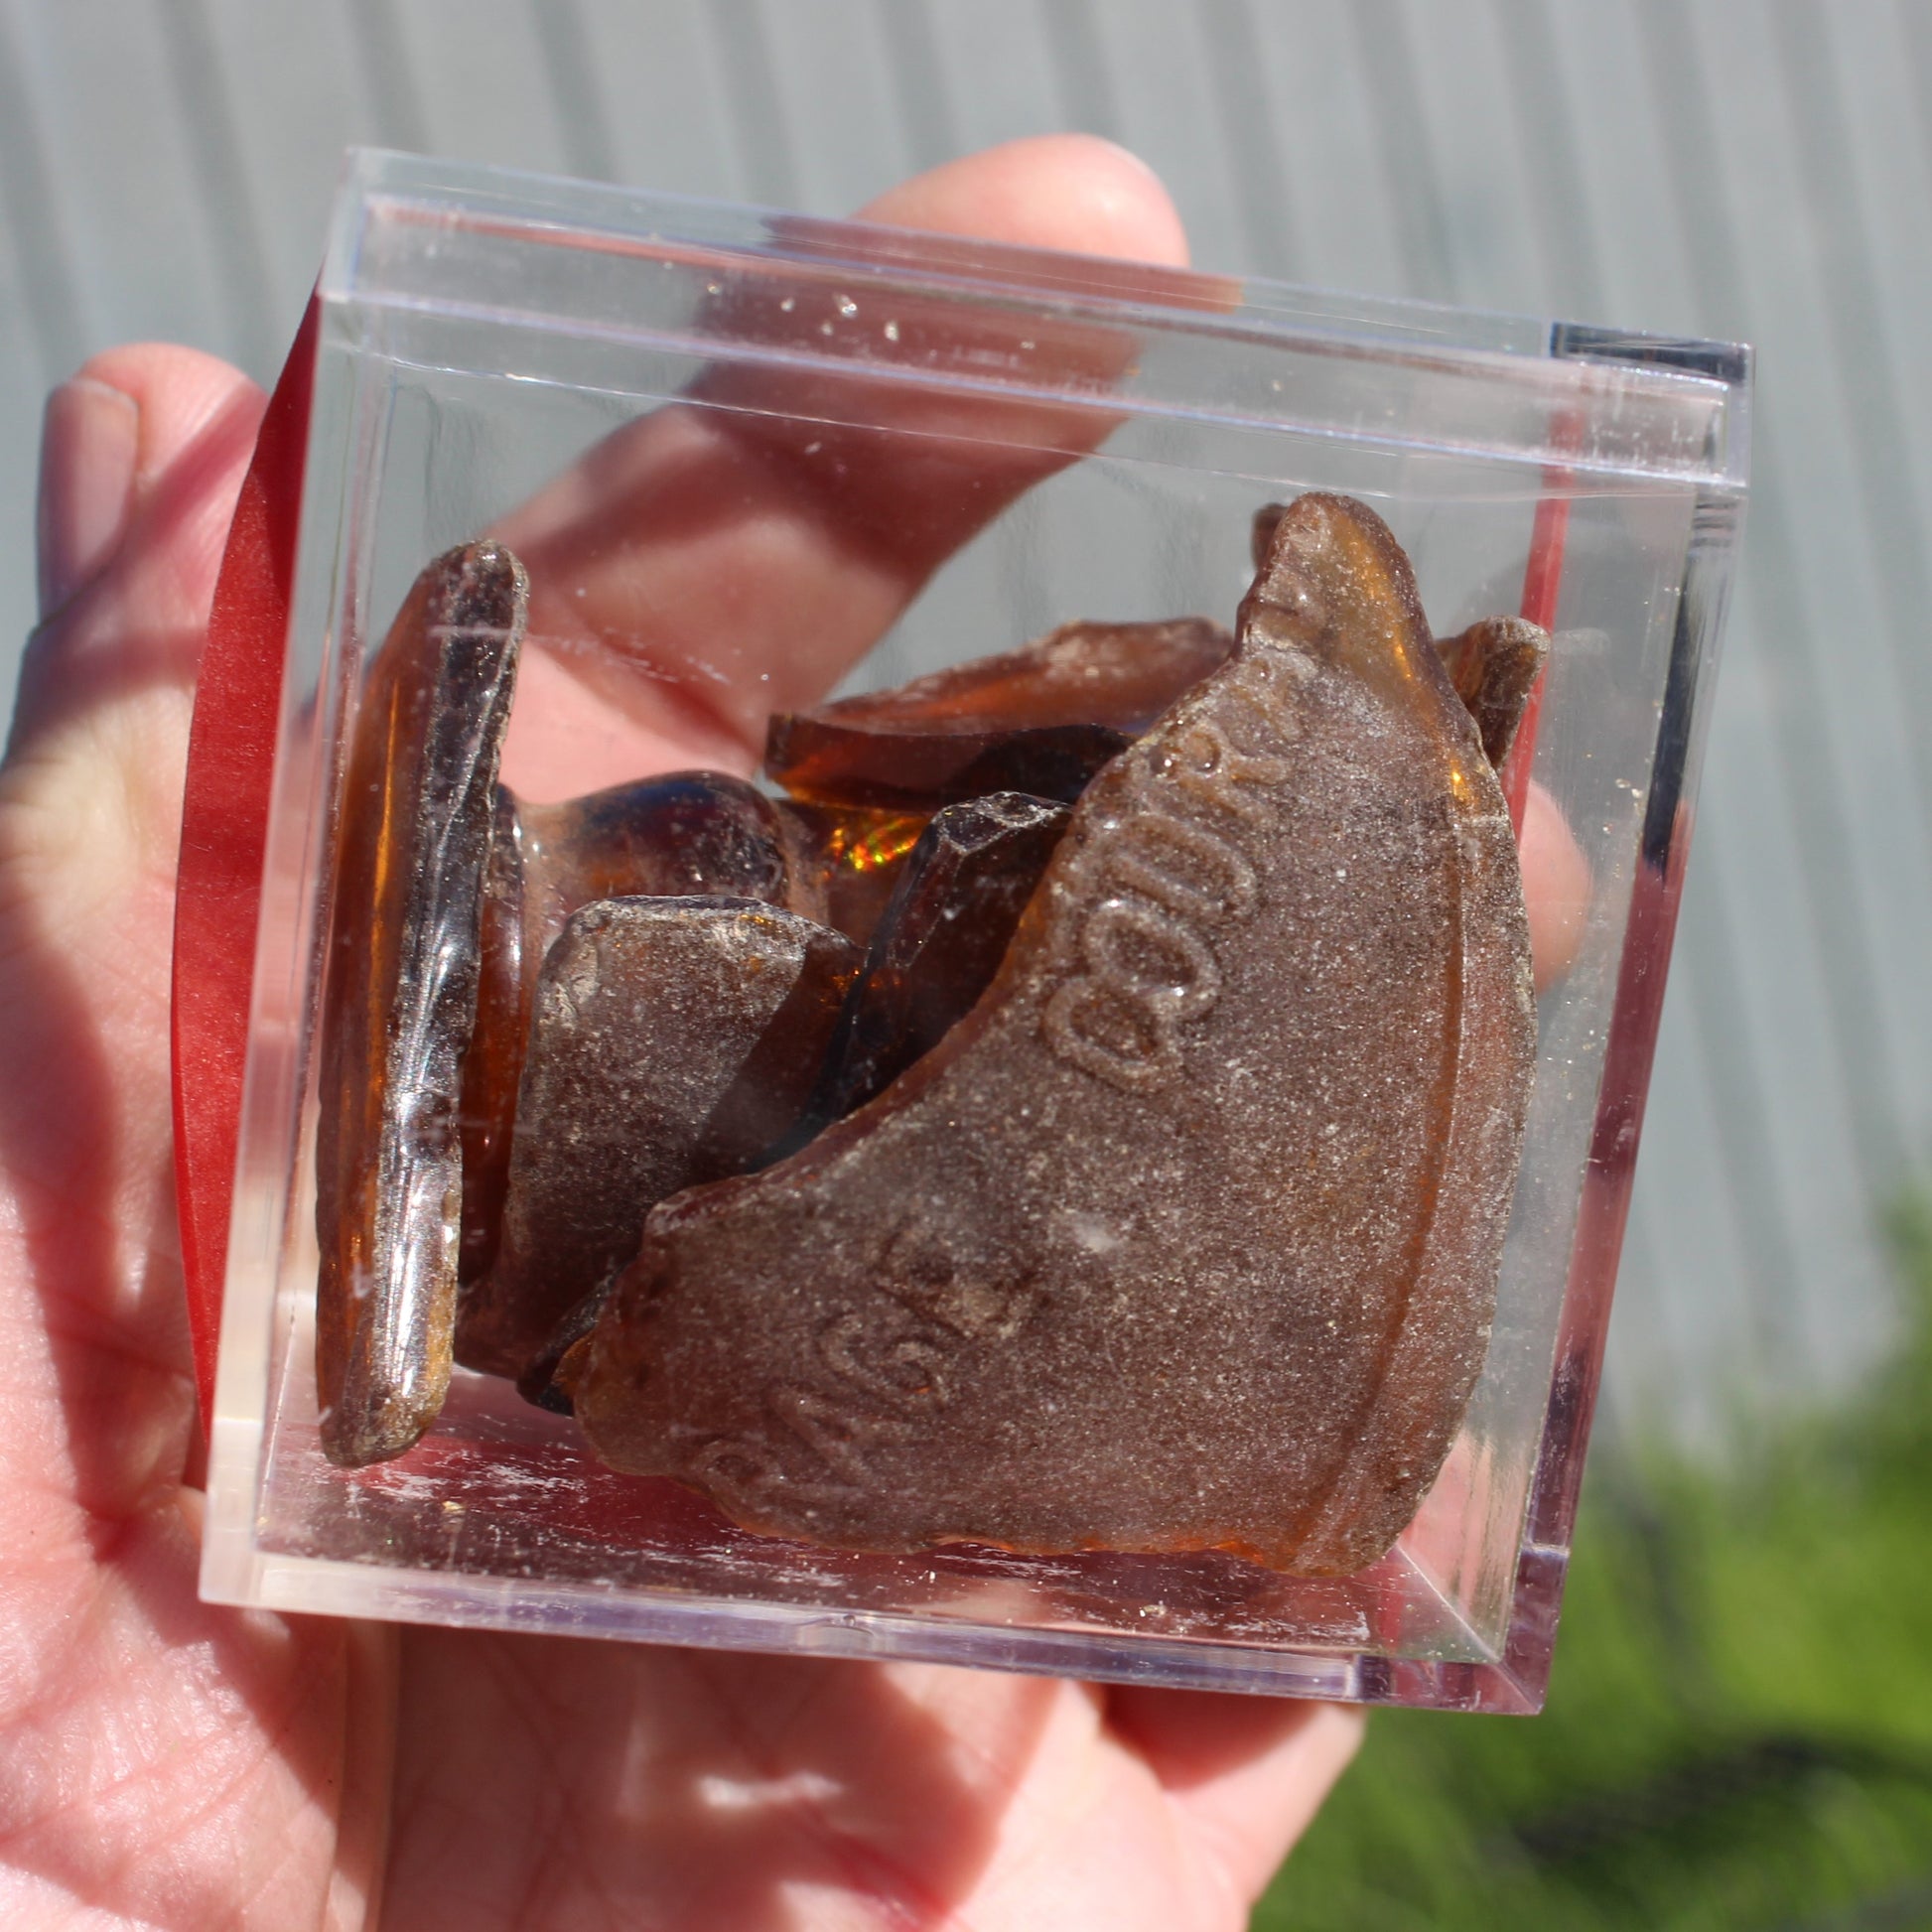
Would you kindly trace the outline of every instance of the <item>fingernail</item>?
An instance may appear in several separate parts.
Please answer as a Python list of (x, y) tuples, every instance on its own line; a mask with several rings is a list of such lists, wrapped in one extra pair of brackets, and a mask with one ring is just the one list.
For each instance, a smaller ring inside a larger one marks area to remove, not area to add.
[(137, 403), (123, 391), (83, 375), (68, 381), (49, 396), (44, 417), (37, 526), (40, 616), (44, 620), (54, 614), (100, 571), (116, 552), (128, 521), (137, 460), (140, 419)]

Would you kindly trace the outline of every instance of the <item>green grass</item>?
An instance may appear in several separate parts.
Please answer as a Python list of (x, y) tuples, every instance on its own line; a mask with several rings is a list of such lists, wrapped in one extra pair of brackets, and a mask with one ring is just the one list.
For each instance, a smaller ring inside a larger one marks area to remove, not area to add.
[(1909, 1319), (1884, 1377), (1843, 1412), (1795, 1420), (1752, 1450), (1747, 1470), (1721, 1475), (1668, 1460), (1599, 1462), (1587, 1487), (1547, 1712), (1534, 1721), (1380, 1712), (1361, 1757), (1255, 1913), (1255, 1932), (1883, 1932), (1932, 1926), (1932, 1202), (1916, 1198), (1894, 1215), (1891, 1233)]

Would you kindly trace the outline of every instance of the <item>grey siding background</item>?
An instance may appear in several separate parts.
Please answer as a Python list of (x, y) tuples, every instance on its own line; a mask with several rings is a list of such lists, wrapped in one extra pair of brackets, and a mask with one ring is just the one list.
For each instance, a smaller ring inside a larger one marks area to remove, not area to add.
[(342, 147), (369, 142), (836, 214), (914, 169), (1016, 134), (1081, 127), (1128, 144), (1166, 176), (1206, 268), (1757, 343), (1762, 357), (1755, 489), (1613, 1331), (1610, 1421), (1666, 1420), (1709, 1438), (1773, 1403), (1846, 1385), (1885, 1342), (1889, 1311), (1873, 1210), (1932, 1149), (1932, 765), (1918, 745), (1932, 724), (1927, 539), (1932, 374), (1922, 322), (1932, 288), (1932, 5), (1925, 0), (0, 0), (0, 684), (32, 620), (32, 505), (40, 398), (93, 349), (144, 336), (193, 342), (271, 379), (313, 277)]

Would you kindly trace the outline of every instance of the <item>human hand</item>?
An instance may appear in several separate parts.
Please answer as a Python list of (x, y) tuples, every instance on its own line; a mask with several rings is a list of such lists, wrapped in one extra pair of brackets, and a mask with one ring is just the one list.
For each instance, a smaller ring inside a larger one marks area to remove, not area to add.
[[(43, 463), (43, 624), (30, 646), (0, 796), (0, 1352), (8, 1390), (0, 1452), (0, 1922), (157, 1926), (463, 1928), (940, 1926), (1233, 1928), (1356, 1747), (1358, 1716), (1318, 1705), (1105, 1687), (905, 1664), (865, 1665), (240, 1613), (197, 1601), (197, 1423), (173, 1213), (167, 1049), (169, 937), (182, 780), (193, 685), (226, 527), (262, 400), (224, 365), (183, 349), (145, 346), (101, 355), (51, 401)], [(1167, 197), (1141, 166), (1102, 144), (1070, 138), (1015, 144), (906, 184), (868, 212), (911, 224), (1176, 263), (1183, 244)], [(624, 734), (654, 734), (672, 763), (716, 761), (719, 725), (675, 706), (623, 720)], [(533, 654), (551, 704), (599, 722), (608, 697)], [(826, 562), (799, 528), (797, 560)]]

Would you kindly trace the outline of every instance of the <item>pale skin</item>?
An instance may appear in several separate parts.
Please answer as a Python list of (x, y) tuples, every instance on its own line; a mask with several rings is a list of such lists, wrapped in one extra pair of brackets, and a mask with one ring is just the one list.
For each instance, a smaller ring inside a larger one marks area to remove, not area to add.
[[(199, 1437), (173, 1210), (167, 1030), (173, 883), (189, 714), (221, 546), (263, 399), (235, 370), (187, 349), (148, 345), (97, 356), (51, 402), (43, 464), (43, 622), (30, 647), (0, 792), (0, 1922), (12, 1927), (303, 1928), (1091, 1928), (1232, 1932), (1357, 1747), (1358, 1715), (1318, 1705), (1117, 1688), (906, 1664), (864, 1665), (239, 1613), (198, 1602)], [(1177, 264), (1185, 247), (1169, 198), (1141, 165), (1102, 142), (1055, 136), (957, 162), (892, 192), (868, 212), (900, 223)], [(631, 704), (535, 652), (527, 676), (580, 754), (588, 736), (651, 766), (744, 760), (743, 728), (659, 678)], [(1532, 818), (1532, 901), (1559, 951), (1587, 890), (1566, 833)], [(855, 562), (835, 532), (780, 531), (785, 563), (828, 587)], [(917, 585), (873, 572), (853, 593), (875, 623)], [(548, 745), (514, 748), (527, 782), (544, 773)]]

